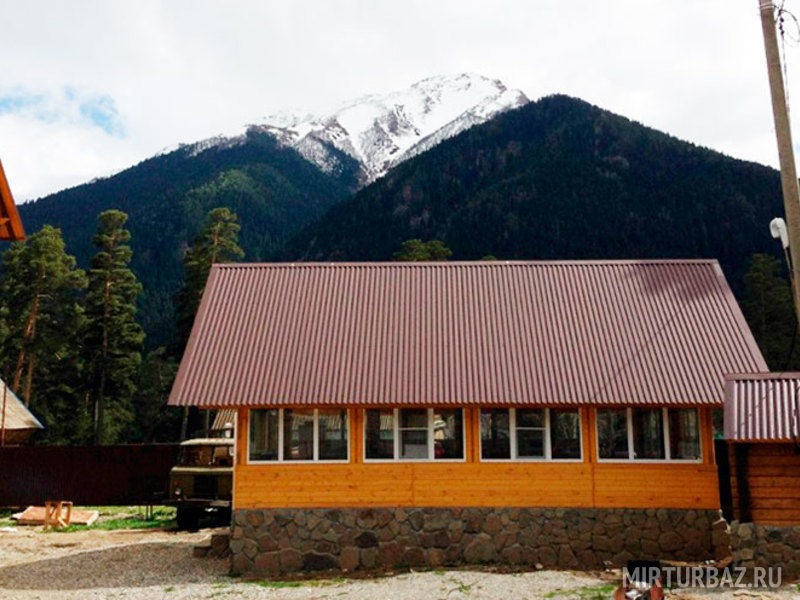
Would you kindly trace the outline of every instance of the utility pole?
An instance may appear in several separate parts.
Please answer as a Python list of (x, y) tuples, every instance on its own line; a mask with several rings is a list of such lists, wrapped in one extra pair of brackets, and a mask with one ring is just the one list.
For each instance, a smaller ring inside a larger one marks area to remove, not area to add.
[(798, 324), (800, 328), (800, 188), (798, 184), (786, 98), (775, 25), (775, 7), (772, 0), (759, 0), (759, 4), (765, 47), (772, 104), (779, 156), (782, 189), (789, 242), (789, 253), (791, 260), (791, 285)]

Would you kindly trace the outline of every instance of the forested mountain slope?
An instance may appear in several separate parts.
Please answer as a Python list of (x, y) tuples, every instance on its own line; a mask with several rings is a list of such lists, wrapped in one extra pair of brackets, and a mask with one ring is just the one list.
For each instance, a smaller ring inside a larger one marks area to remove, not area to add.
[(476, 259), (490, 254), (502, 259), (627, 258), (644, 257), (719, 257), (733, 286), (738, 288), (749, 257), (756, 252), (778, 251), (768, 232), (769, 219), (782, 213), (779, 174), (771, 168), (735, 159), (685, 142), (574, 98), (559, 95), (547, 97), (498, 116), (459, 135), (402, 164), (348, 200), (331, 208), (319, 221), (307, 227), (286, 246), (285, 258), (312, 260), (387, 260), (407, 238), (440, 239), (454, 251), (452, 259)]
[(119, 209), (129, 214), (128, 226), (132, 234), (133, 268), (144, 287), (139, 318), (148, 335), (148, 345), (168, 342), (173, 326), (172, 297), (181, 285), (183, 253), (187, 243), (195, 236), (207, 212), (214, 207), (227, 206), (236, 212), (242, 225), (240, 241), (248, 260), (263, 260), (283, 247), (286, 238), (319, 215), (332, 204), (344, 198), (354, 186), (358, 165), (352, 160), (352, 168), (336, 178), (326, 175), (291, 149), (282, 147), (268, 134), (250, 131), (244, 139), (229, 145), (199, 143), (151, 158), (118, 174), (63, 191), (21, 206), (20, 211), (27, 231), (33, 233), (46, 223), (62, 228), (68, 251), (76, 256), (81, 266), (86, 266), (94, 250), (91, 244), (98, 213), (109, 208)]

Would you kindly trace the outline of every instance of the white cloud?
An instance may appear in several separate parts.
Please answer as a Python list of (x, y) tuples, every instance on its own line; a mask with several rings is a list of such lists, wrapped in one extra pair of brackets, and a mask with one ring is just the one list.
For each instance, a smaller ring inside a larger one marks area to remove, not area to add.
[[(121, 169), (178, 142), (190, 142), (217, 134), (240, 132), (241, 125), (282, 109), (321, 108), (356, 95), (400, 88), (432, 74), (470, 71), (500, 78), (534, 98), (556, 91), (571, 94), (678, 136), (744, 158), (772, 164), (777, 163), (759, 18), (756, 0), (620, 0), (563, 2), (554, 0), (428, 0), (296, 1), (256, 0), (224, 3), (212, 0), (47, 2), (32, 0), (4, 7), (4, 34), (0, 39), (0, 67), (3, 88), (54, 95), (69, 87), (101, 101), (98, 105), (124, 129), (105, 131), (90, 119), (59, 118), (47, 123), (24, 111), (0, 113), (0, 152), (17, 199), (24, 200)], [(800, 99), (797, 47), (788, 47), (790, 96)]]

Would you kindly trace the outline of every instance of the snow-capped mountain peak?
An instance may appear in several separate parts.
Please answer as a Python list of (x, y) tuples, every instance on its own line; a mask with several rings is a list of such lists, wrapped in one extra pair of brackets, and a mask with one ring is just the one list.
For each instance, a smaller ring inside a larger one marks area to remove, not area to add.
[(294, 148), (303, 156), (327, 172), (335, 172), (343, 167), (341, 153), (348, 155), (359, 163), (361, 171), (361, 183), (366, 184), (376, 179), (401, 162), (476, 124), (486, 121), (497, 114), (527, 103), (528, 99), (522, 91), (507, 88), (502, 82), (473, 74), (452, 75), (426, 78), (404, 90), (383, 94), (368, 95), (340, 105), (327, 114), (321, 115), (283, 113), (266, 117), (262, 124), (252, 127), (275, 135), (281, 143)]

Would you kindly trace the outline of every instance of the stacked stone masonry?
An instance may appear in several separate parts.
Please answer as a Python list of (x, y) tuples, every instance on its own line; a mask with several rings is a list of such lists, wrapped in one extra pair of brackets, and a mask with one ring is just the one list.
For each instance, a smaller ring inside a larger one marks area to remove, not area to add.
[(567, 568), (594, 568), (610, 564), (621, 565), (630, 559), (660, 559), (705, 560), (728, 555), (728, 536), (711, 532), (719, 529), (719, 510), (625, 509), (439, 508), (375, 508), (369, 509), (243, 509), (234, 511), (230, 545), (232, 572), (236, 574), (266, 575), (304, 571), (334, 570), (348, 572), (360, 570), (450, 566), (469, 564), (497, 564)]
[(800, 577), (800, 526), (779, 526), (759, 525), (752, 523), (741, 523), (733, 521), (730, 527), (730, 542), (734, 563), (738, 566), (750, 569), (754, 567), (782, 567), (784, 580), (793, 580)]

